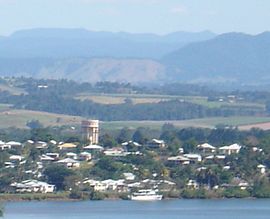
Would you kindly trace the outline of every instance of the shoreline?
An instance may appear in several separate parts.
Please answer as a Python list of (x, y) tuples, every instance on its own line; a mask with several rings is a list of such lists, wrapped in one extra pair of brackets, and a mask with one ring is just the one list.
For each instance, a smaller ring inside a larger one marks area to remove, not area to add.
[[(110, 197), (99, 200), (83, 199), (74, 199), (70, 198), (67, 196), (59, 196), (59, 194), (51, 194), (47, 197), (46, 194), (42, 194), (36, 193), (38, 194), (0, 194), (0, 203), (7, 202), (71, 202), (92, 201), (132, 201), (129, 199), (123, 199), (119, 197)], [(243, 199), (251, 200), (266, 199), (270, 199), (268, 198), (260, 198), (254, 197), (250, 196), (252, 197), (242, 197), (244, 198), (234, 197), (230, 198), (224, 197), (216, 198), (218, 197), (208, 198), (185, 198), (181, 197), (177, 198), (167, 197), (163, 198), (161, 201), (182, 200), (222, 200)]]

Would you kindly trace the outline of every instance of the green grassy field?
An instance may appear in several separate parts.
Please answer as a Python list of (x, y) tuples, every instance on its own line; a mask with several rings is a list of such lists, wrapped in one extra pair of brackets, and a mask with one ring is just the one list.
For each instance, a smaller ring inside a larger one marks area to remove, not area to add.
[(120, 129), (124, 127), (127, 127), (135, 129), (139, 127), (148, 127), (154, 129), (160, 129), (164, 123), (170, 123), (179, 128), (192, 127), (210, 128), (214, 128), (217, 125), (222, 124), (230, 126), (238, 126), (262, 123), (270, 122), (270, 117), (214, 117), (212, 118), (194, 119), (190, 120), (172, 121), (123, 121), (103, 122), (101, 123), (101, 127), (105, 129)]
[(104, 104), (120, 104), (124, 103), (126, 98), (127, 98), (131, 99), (134, 104), (147, 103), (156, 103), (162, 101), (166, 101), (178, 99), (179, 100), (183, 100), (188, 102), (197, 104), (211, 108), (218, 108), (222, 106), (247, 107), (265, 109), (265, 104), (246, 102), (239, 102), (231, 103), (227, 102), (211, 101), (211, 102), (207, 100), (207, 97), (199, 96), (182, 96), (162, 95), (140, 94), (109, 94), (81, 93), (83, 94), (79, 94), (76, 98), (82, 100), (90, 100), (97, 103)]
[[(124, 127), (129, 127), (135, 129), (138, 127), (147, 127), (155, 129), (160, 129), (164, 123), (171, 123), (180, 128), (188, 127), (192, 127), (213, 128), (217, 125), (222, 124), (230, 126), (244, 126), (253, 124), (264, 123), (270, 122), (270, 117), (253, 117), (218, 117), (198, 119), (185, 120), (175, 121), (121, 121), (105, 122), (101, 122), (101, 129), (120, 129)], [(79, 125), (84, 118), (80, 117), (58, 114), (44, 112), (25, 110), (19, 110), (11, 109), (9, 105), (4, 104), (0, 104), (0, 128), (14, 127), (21, 128), (26, 128), (26, 122), (33, 120), (38, 120), (45, 126)]]
[(53, 126), (72, 125), (76, 125), (80, 124), (81, 120), (83, 119), (82, 117), (70, 116), (66, 115), (49, 113), (43, 112), (34, 111), (26, 110), (16, 110), (8, 109), (10, 110), (0, 112), (0, 128), (6, 128), (10, 127), (25, 128), (27, 127), (26, 124), (28, 121), (35, 120), (39, 120), (45, 127), (48, 126)]

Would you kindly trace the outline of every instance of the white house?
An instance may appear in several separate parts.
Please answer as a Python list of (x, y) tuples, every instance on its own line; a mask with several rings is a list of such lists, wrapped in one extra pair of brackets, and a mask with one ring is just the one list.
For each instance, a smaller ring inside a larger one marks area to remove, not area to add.
[(128, 173), (123, 173), (124, 178), (129, 181), (131, 181), (135, 180), (135, 176), (136, 177), (133, 173), (127, 172)]
[(85, 184), (89, 184), (89, 186), (93, 188), (96, 191), (102, 192), (109, 191), (126, 192), (128, 191), (128, 186), (125, 184), (123, 179), (119, 180), (114, 180), (110, 179), (102, 181), (92, 180), (93, 179), (89, 179), (82, 182)]
[(127, 145), (135, 146), (139, 147), (142, 146), (142, 145), (134, 141), (128, 141), (121, 144), (123, 146), (129, 146)]
[(49, 145), (45, 142), (41, 141), (37, 141), (36, 143), (35, 141), (35, 147), (38, 149), (46, 149), (48, 146)]
[(167, 160), (172, 163), (179, 164), (187, 165), (190, 164), (190, 159), (186, 157), (179, 155), (180, 156), (169, 157)]
[(19, 183), (15, 182), (10, 185), (16, 189), (16, 192), (20, 192), (41, 193), (50, 193), (54, 192), (55, 188), (55, 186), (47, 183), (35, 180), (26, 180)]
[(266, 166), (261, 164), (260, 163), (257, 167), (259, 170), (261, 174), (265, 174), (266, 170)]
[(239, 153), (241, 148), (243, 147), (237, 144), (233, 144), (229, 146), (224, 146), (219, 148), (219, 152), (222, 154), (230, 155), (233, 154), (237, 154)]
[(25, 158), (23, 156), (19, 155), (11, 155), (9, 158), (10, 161), (18, 161), (19, 162), (23, 160)]
[(191, 178), (186, 185), (189, 189), (199, 189), (199, 185), (195, 180), (191, 180)]
[(99, 151), (100, 152), (104, 150), (105, 149), (101, 146), (97, 145), (89, 145), (82, 148), (85, 150), (95, 151)]
[(49, 152), (45, 154), (48, 156), (54, 158), (54, 160), (58, 160), (60, 156), (59, 153), (55, 153)]
[(68, 152), (67, 154), (66, 152), (66, 157), (69, 158), (74, 159), (74, 160), (78, 159), (78, 155), (77, 154), (72, 152)]
[(207, 143), (203, 143), (205, 144), (201, 144), (197, 146), (197, 148), (205, 153), (214, 153), (216, 151), (216, 147), (213, 146)]
[(163, 140), (153, 139), (149, 142), (148, 142), (147, 146), (150, 148), (162, 148), (166, 147), (165, 141)]
[(127, 154), (124, 150), (123, 148), (115, 147), (113, 148), (108, 149), (104, 151), (103, 150), (104, 155), (109, 156), (116, 156), (114, 157), (121, 156), (126, 156)]
[(8, 146), (10, 146), (10, 148), (18, 148), (22, 147), (22, 143), (14, 141), (10, 141), (5, 144)]
[(191, 161), (197, 162), (201, 162), (202, 160), (202, 156), (199, 154), (184, 154), (183, 156), (187, 158)]
[(47, 155), (44, 154), (40, 156), (40, 160), (43, 162), (53, 162), (55, 159)]
[(57, 161), (57, 163), (65, 165), (67, 168), (76, 168), (80, 167), (80, 162), (77, 161), (73, 159), (69, 158), (67, 158)]
[(92, 159), (92, 154), (88, 152), (81, 152), (79, 155), (79, 160), (86, 161), (88, 161)]

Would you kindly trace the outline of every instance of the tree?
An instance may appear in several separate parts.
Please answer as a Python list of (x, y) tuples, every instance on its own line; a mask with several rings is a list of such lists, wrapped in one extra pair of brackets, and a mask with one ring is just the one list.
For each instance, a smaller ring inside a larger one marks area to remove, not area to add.
[(44, 172), (44, 174), (47, 179), (48, 183), (55, 185), (58, 190), (63, 190), (65, 186), (64, 182), (66, 177), (68, 177), (75, 174), (74, 171), (71, 170), (61, 165), (53, 165), (48, 167), (47, 167)]
[(8, 153), (4, 151), (5, 152), (1, 152), (0, 155), (0, 168), (4, 167), (5, 162), (9, 160), (9, 154)]
[(35, 129), (32, 129), (31, 132), (31, 139), (34, 141), (43, 141), (47, 142), (51, 140), (52, 138), (53, 140), (52, 134), (51, 134), (49, 129), (47, 128), (39, 128)]
[(149, 131), (148, 129), (141, 127), (137, 129), (133, 135), (133, 141), (135, 141), (141, 144), (145, 144), (149, 139), (149, 136), (147, 135)]
[(100, 137), (100, 143), (106, 147), (113, 147), (117, 145), (117, 144), (114, 138), (108, 134), (106, 134)]
[(128, 129), (130, 128), (125, 127), (122, 129), (121, 130), (117, 138), (117, 142), (120, 143), (126, 142), (131, 140), (132, 136), (132, 130)]
[(31, 129), (38, 129), (43, 127), (42, 122), (41, 124), (39, 120), (30, 120), (32, 121), (28, 121), (26, 124), (26, 126), (27, 126)]

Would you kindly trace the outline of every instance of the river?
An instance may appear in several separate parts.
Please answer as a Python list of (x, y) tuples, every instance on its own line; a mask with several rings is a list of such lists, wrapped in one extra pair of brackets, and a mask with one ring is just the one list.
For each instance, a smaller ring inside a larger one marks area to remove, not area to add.
[(268, 199), (253, 200), (245, 199), (231, 199), (229, 200), (168, 200), (153, 202), (118, 201), (94, 201), (72, 202), (9, 202), (4, 204), (4, 219), (136, 219), (199, 219), (270, 219), (270, 200)]

